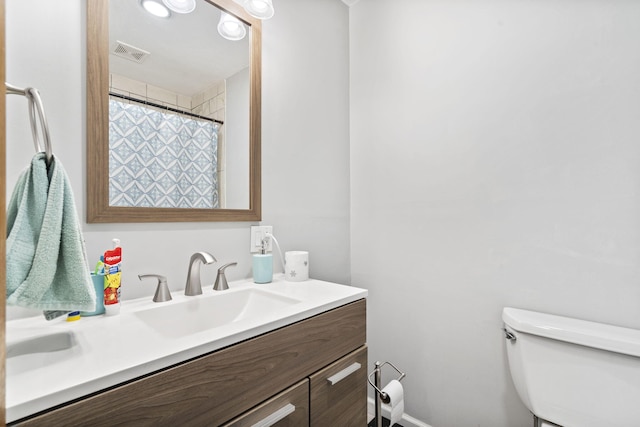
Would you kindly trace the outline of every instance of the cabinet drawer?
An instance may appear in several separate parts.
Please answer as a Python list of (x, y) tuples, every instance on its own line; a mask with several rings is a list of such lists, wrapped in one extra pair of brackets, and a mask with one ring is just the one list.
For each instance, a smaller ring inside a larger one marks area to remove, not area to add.
[(354, 426), (361, 427), (367, 425), (367, 346), (362, 347), (310, 376), (310, 427), (343, 426)]
[(275, 396), (262, 404), (224, 425), (223, 427), (251, 427), (257, 424), (262, 427), (309, 427), (309, 380), (305, 379), (297, 384)]

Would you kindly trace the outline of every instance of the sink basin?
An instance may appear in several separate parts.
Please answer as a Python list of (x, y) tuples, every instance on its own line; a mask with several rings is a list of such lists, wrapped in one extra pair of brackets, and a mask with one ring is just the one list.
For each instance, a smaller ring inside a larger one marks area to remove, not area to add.
[(12, 375), (39, 368), (50, 366), (56, 362), (64, 360), (72, 354), (75, 343), (75, 339), (72, 332), (58, 332), (7, 343), (6, 352), (6, 363), (7, 375)]
[(244, 289), (236, 291), (222, 291), (213, 295), (189, 297), (181, 301), (172, 301), (158, 305), (152, 308), (135, 312), (137, 317), (165, 337), (177, 338), (248, 319), (268, 315), (281, 309), (301, 302), (300, 300), (257, 289)]

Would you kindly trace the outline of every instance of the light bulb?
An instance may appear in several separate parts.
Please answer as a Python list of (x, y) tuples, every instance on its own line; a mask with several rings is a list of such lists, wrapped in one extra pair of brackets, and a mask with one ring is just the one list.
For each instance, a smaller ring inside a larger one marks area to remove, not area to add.
[(229, 40), (235, 41), (240, 40), (244, 38), (246, 34), (246, 30), (244, 25), (235, 17), (224, 12), (221, 12), (221, 17), (217, 28), (220, 35), (225, 38)]
[(252, 16), (259, 19), (267, 19), (271, 18), (274, 14), (274, 8), (271, 0), (245, 0), (243, 6), (246, 11)]
[(156, 17), (167, 18), (170, 16), (170, 11), (162, 4), (156, 1), (152, 0), (141, 0), (141, 4), (145, 10)]
[(165, 5), (171, 10), (177, 13), (185, 14), (190, 13), (194, 11), (196, 7), (196, 0), (162, 0)]

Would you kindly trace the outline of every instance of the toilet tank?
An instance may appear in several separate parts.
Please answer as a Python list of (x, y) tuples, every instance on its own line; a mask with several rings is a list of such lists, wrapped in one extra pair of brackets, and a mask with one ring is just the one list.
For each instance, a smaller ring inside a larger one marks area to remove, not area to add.
[(537, 417), (565, 427), (640, 427), (640, 330), (626, 328), (513, 308), (504, 308), (502, 317), (507, 338), (506, 347), (511, 375), (518, 394), (527, 408)]

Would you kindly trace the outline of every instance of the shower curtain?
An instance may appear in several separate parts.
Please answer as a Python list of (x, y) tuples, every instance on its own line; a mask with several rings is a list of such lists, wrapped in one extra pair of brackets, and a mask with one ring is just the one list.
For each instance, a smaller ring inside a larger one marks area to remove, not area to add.
[(156, 110), (140, 105), (127, 103), (111, 98), (109, 104), (109, 202), (110, 206), (193, 208), (219, 208), (217, 168), (219, 123), (188, 118), (174, 113)]

